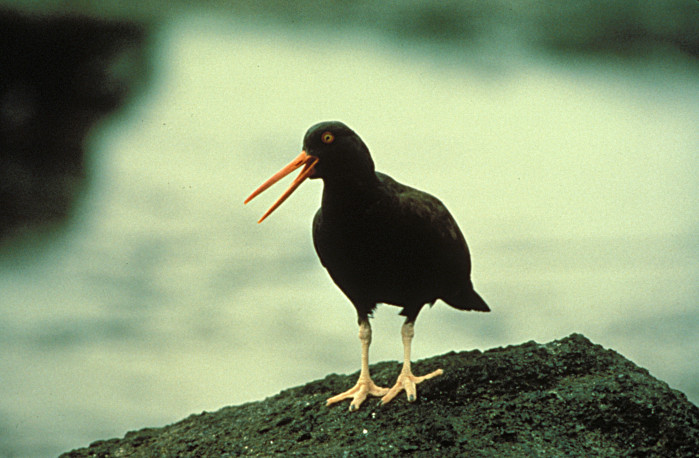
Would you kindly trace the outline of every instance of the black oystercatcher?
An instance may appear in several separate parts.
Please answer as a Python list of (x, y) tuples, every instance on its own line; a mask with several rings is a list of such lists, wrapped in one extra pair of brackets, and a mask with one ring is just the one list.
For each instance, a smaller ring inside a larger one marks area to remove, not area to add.
[[(285, 200), (306, 178), (321, 178), (324, 183), (321, 207), (315, 215), (313, 223), (313, 239), (317, 254), (333, 280), (352, 302), (357, 312), (361, 345), (361, 370), (357, 384), (349, 390), (326, 400), (329, 405), (351, 397), (350, 411), (356, 410), (368, 395), (382, 396), (381, 403), (386, 404), (402, 390), (406, 391), (408, 401), (416, 400), (416, 384), (442, 374), (441, 369), (420, 377), (414, 376), (411, 370), (410, 352), (415, 320), (423, 306), (440, 299), (458, 310), (489, 311), (489, 307), (474, 290), (470, 277), (471, 269), (470, 255), (464, 238), (455, 221), (444, 205), (431, 195), (399, 183), (386, 175), (375, 171), (373, 162), (367, 147), (357, 134), (341, 122), (323, 122), (313, 126), (306, 133), (301, 154), (252, 193), (245, 203), (297, 168), (304, 168), (284, 193), (261, 218), (260, 223)], [(403, 368), (394, 386), (390, 389), (377, 386), (370, 378), (368, 356), (371, 334), (369, 318), (379, 302), (402, 307), (400, 314), (407, 318), (401, 330), (404, 349)]]

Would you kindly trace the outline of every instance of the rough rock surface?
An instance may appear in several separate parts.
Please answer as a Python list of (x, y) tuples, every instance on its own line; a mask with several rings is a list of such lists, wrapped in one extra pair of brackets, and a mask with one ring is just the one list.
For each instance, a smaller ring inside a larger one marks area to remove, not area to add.
[[(326, 398), (353, 385), (357, 375), (331, 375), (303, 386), (289, 389), (265, 400), (191, 416), (173, 425), (130, 432), (124, 438), (98, 441), (85, 448), (66, 453), (62, 457), (175, 456), (301, 455), (340, 456), (387, 456), (407, 454), (420, 456), (695, 456), (699, 450), (699, 409), (682, 394), (615, 352), (594, 344), (581, 335), (574, 335), (542, 345), (534, 342), (486, 351), (454, 352), (413, 363), (415, 373), (420, 374), (442, 367), (444, 375), (420, 385), (416, 403), (408, 403), (403, 395), (385, 406), (379, 407), (376, 399), (368, 399), (358, 412), (347, 412), (347, 405), (325, 407)], [(391, 385), (401, 368), (397, 362), (383, 362), (370, 367), (378, 384)]]

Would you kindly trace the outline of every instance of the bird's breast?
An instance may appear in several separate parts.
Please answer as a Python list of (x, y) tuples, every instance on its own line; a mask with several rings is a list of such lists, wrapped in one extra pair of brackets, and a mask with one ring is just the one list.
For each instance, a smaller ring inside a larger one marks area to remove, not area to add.
[(384, 217), (355, 215), (351, 218), (323, 219), (314, 229), (314, 241), (318, 255), (335, 283), (350, 297), (363, 297), (373, 302), (382, 302), (396, 304), (404, 304), (408, 301), (421, 303), (434, 301), (438, 294), (439, 266), (434, 265), (427, 250), (427, 244), (413, 232), (396, 221)]

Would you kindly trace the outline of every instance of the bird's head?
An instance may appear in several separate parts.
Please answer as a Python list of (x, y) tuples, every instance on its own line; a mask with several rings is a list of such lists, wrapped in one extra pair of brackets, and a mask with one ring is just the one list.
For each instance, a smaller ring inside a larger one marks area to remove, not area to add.
[(336, 121), (318, 123), (309, 129), (304, 136), (303, 150), (294, 160), (258, 187), (244, 202), (247, 203), (281, 179), (295, 170), (304, 167), (289, 187), (260, 219), (258, 223), (262, 221), (288, 198), (306, 178), (320, 178), (327, 182), (360, 181), (367, 178), (374, 179), (374, 165), (367, 147), (358, 135), (343, 123)]

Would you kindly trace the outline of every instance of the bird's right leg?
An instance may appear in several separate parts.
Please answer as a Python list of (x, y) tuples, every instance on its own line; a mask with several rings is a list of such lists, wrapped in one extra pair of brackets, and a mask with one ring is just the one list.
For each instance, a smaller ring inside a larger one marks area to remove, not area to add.
[(357, 410), (369, 394), (370, 395), (379, 397), (384, 395), (388, 392), (388, 388), (380, 387), (376, 385), (370, 377), (369, 366), (369, 359), (368, 354), (371, 341), (371, 327), (367, 317), (360, 317), (359, 322), (359, 337), (361, 344), (361, 368), (358, 380), (354, 387), (342, 393), (328, 399), (326, 405), (330, 405), (349, 398), (353, 399), (348, 409), (351, 411)]

